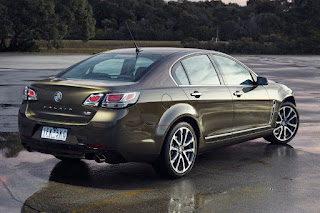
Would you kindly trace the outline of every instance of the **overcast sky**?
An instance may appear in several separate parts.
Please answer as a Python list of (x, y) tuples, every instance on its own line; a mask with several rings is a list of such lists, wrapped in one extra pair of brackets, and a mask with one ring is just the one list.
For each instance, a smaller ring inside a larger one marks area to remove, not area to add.
[[(245, 6), (247, 1), (248, 0), (222, 0), (222, 2), (227, 3), (231, 3), (229, 2), (240, 4), (238, 5)], [(191, 1), (201, 1), (199, 0), (188, 0)]]
[(222, 2), (227, 3), (231, 3), (229, 2), (240, 4), (238, 5), (245, 6), (247, 1), (248, 0), (222, 0)]

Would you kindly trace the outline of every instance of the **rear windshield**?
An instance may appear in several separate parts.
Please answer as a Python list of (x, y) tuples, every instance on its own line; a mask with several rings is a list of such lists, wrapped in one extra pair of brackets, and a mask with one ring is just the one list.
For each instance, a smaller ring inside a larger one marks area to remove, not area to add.
[(77, 79), (90, 79), (105, 80), (118, 81), (133, 82), (139, 80), (146, 72), (148, 67), (149, 67), (163, 56), (155, 54), (145, 54), (141, 53), (137, 56), (136, 54), (101, 54), (91, 58), (73, 67), (57, 77)]

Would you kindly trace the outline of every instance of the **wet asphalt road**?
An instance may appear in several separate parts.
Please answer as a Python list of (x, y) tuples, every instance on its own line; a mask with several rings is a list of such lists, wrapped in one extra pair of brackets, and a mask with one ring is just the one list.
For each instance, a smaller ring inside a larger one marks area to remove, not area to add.
[(229, 147), (217, 149), (209, 153), (199, 156), (193, 170), (187, 177), (176, 180), (165, 180), (157, 176), (149, 165), (136, 163), (113, 165), (84, 161), (75, 164), (63, 163), (51, 156), (38, 153), (25, 152), (17, 140), (17, 111), (21, 101), (23, 88), (33, 81), (55, 74), (66, 67), (89, 56), (85, 55), (0, 55), (0, 118), (0, 212), (165, 212), (320, 212), (320, 112), (320, 56), (235, 56), (260, 75), (287, 85), (294, 90), (301, 121), (300, 128), (294, 140), (288, 145), (271, 145), (262, 139), (247, 142)]

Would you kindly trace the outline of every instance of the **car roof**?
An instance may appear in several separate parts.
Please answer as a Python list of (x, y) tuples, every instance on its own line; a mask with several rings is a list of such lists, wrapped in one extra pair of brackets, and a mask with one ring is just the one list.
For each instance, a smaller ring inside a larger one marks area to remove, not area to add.
[[(164, 56), (169, 55), (176, 53), (182, 53), (187, 54), (203, 52), (203, 53), (214, 52), (216, 51), (211, 51), (207, 50), (190, 48), (183, 48), (165, 47), (140, 47), (141, 53), (146, 54), (159, 54)], [(113, 53), (124, 54), (135, 53), (136, 49), (134, 48), (128, 48), (126, 49), (118, 49), (102, 52), (105, 53)]]

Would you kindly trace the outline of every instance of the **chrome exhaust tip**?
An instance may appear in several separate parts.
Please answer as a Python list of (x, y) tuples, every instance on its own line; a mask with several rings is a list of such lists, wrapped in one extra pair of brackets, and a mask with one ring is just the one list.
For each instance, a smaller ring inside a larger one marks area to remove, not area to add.
[(102, 163), (106, 161), (106, 157), (103, 155), (96, 155), (95, 154), (94, 159), (97, 163)]

